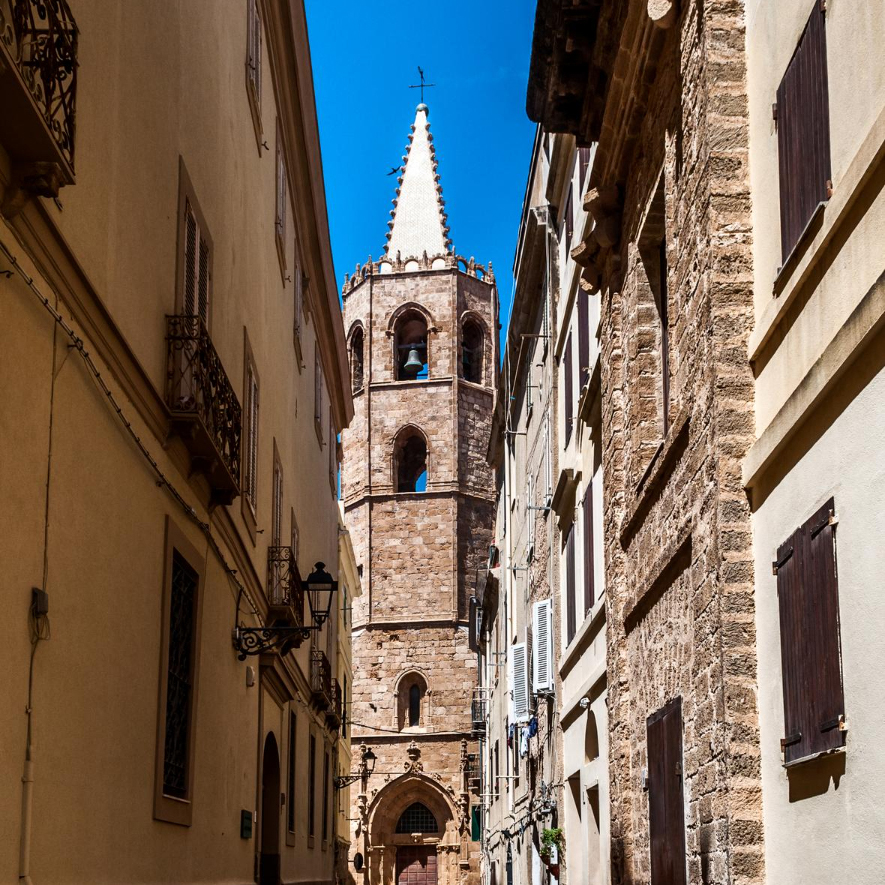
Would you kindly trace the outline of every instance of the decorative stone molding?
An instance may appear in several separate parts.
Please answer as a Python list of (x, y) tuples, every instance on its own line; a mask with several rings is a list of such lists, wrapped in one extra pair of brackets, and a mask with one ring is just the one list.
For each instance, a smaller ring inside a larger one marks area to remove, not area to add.
[(678, 14), (678, 0), (647, 0), (647, 8), (648, 14), (655, 26), (664, 30), (671, 28), (676, 21)]

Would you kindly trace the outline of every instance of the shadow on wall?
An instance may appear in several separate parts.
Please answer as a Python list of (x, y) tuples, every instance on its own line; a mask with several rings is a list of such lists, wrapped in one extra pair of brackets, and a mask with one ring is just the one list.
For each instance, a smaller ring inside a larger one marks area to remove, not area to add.
[(846, 752), (839, 752), (819, 757), (786, 770), (789, 782), (789, 799), (791, 803), (800, 801), (827, 793), (832, 780), (834, 790), (838, 790), (841, 779), (846, 769)]

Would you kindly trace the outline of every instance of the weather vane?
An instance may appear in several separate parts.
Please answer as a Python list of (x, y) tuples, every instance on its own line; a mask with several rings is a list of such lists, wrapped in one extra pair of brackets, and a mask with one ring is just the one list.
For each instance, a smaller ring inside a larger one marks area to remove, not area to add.
[(423, 70), (419, 65), (418, 68), (420, 79), (420, 84), (409, 85), (409, 88), (419, 88), (421, 91), (421, 103), (424, 104), (424, 89), (433, 87), (437, 84), (427, 83), (425, 81), (425, 75)]

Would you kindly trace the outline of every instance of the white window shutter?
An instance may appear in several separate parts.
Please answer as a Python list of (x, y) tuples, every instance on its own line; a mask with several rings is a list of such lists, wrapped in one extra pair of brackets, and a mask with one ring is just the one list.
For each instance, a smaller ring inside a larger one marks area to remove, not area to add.
[(516, 723), (527, 722), (529, 718), (529, 697), (528, 674), (527, 647), (526, 643), (518, 643), (511, 646), (510, 655), (511, 721)]
[(547, 599), (534, 603), (533, 608), (533, 630), (534, 644), (533, 667), (533, 689), (534, 693), (552, 690), (554, 686), (553, 673), (552, 614), (552, 599)]

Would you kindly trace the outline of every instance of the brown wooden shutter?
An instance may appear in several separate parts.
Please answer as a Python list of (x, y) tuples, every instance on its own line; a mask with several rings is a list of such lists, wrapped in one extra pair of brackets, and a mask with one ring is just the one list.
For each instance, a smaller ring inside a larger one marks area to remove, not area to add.
[(569, 533), (566, 543), (566, 601), (567, 623), (567, 644), (571, 642), (576, 633), (577, 626), (576, 621), (575, 578), (574, 525), (569, 528)]
[(197, 281), (198, 277), (197, 262), (198, 227), (195, 215), (189, 201), (185, 199), (185, 244), (184, 267), (184, 315), (192, 316), (197, 313)]
[(580, 288), (577, 293), (578, 307), (578, 329), (579, 389), (582, 390), (588, 384), (590, 376), (589, 333), (589, 293)]
[(574, 230), (573, 192), (573, 183), (570, 181), (568, 185), (568, 191), (564, 211), (565, 236), (567, 248), (570, 248)]
[(563, 379), (564, 401), (564, 417), (565, 421), (564, 434), (565, 445), (567, 445), (571, 437), (573, 420), (573, 411), (572, 344), (571, 333), (569, 333), (563, 357)]
[(844, 716), (834, 524), (829, 520), (834, 514), (834, 500), (830, 499), (778, 549), (776, 564), (779, 602), (785, 734), (782, 743), (785, 764), (844, 746), (844, 733), (839, 726)]
[(592, 608), (595, 601), (594, 566), (593, 533), (593, 510), (592, 487), (588, 482), (584, 495), (582, 513), (584, 544), (584, 616), (588, 614)]
[(795, 246), (819, 203), (828, 200), (828, 183), (831, 173), (825, 17), (821, 0), (814, 0), (813, 10), (777, 92), (776, 115), (778, 138), (782, 258), (786, 259)]
[(647, 719), (647, 743), (651, 885), (686, 885), (686, 864), (684, 814), (681, 698), (677, 697)]

